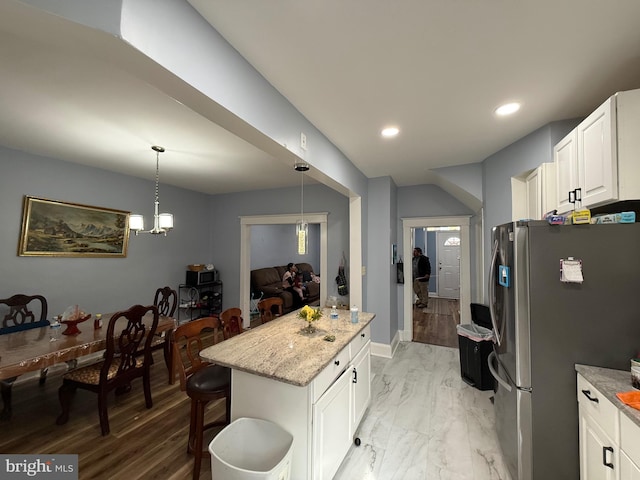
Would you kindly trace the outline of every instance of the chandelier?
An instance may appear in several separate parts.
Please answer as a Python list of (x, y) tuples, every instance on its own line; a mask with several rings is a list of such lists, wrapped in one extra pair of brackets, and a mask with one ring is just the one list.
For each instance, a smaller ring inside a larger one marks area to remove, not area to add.
[(308, 224), (304, 219), (304, 172), (309, 170), (309, 165), (304, 162), (297, 162), (293, 165), (295, 170), (301, 172), (301, 214), (300, 218), (296, 223), (296, 231), (297, 253), (300, 255), (306, 255), (308, 248), (308, 234), (309, 228)]
[(130, 230), (135, 232), (135, 236), (140, 233), (161, 234), (166, 235), (173, 227), (173, 215), (169, 213), (165, 213), (159, 214), (159, 154), (166, 150), (160, 146), (153, 146), (151, 147), (156, 153), (156, 165), (155, 188), (154, 217), (154, 225), (152, 229), (145, 231), (144, 228), (144, 219), (142, 215), (138, 214), (131, 214), (129, 218), (129, 226)]

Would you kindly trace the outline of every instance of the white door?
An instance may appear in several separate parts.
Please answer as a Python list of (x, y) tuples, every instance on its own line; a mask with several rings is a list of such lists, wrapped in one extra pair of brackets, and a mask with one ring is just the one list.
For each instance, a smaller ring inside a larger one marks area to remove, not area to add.
[(460, 235), (459, 231), (437, 231), (437, 261), (436, 270), (434, 273), (434, 265), (432, 265), (432, 278), (436, 276), (438, 297), (460, 299)]
[(313, 446), (312, 467), (314, 480), (331, 480), (334, 476), (351, 445), (351, 426), (352, 380), (351, 371), (347, 370), (341, 375), (313, 406)]
[(352, 405), (353, 409), (352, 414), (352, 435), (354, 434), (369, 404), (371, 396), (371, 377), (370, 354), (370, 346), (368, 345), (357, 354), (352, 363), (352, 377), (353, 399)]
[(580, 474), (581, 480), (620, 480), (618, 469), (619, 459), (618, 446), (612, 442), (606, 434), (593, 418), (580, 406), (579, 411), (580, 458)]

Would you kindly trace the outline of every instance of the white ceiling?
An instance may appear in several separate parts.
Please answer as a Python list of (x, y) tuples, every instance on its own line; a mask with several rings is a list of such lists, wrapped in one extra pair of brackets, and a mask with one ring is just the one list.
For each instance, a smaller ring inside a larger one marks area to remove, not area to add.
[[(518, 0), (398, 0), (385, 3), (377, 0), (241, 0), (188, 0), (288, 100), (321, 131), (368, 177), (391, 176), (399, 186), (429, 182), (429, 169), (478, 162), (550, 121), (584, 116), (614, 92), (640, 87), (640, 3), (636, 0)], [(149, 147), (156, 143), (168, 149), (161, 157), (161, 182), (209, 193), (223, 193), (299, 184), (299, 176), (291, 167), (243, 141), (147, 84), (135, 68), (121, 69), (131, 54), (117, 45), (117, 40), (25, 6), (14, 0), (0, 1), (0, 145), (151, 179), (154, 175), (155, 157)], [(504, 101), (522, 101), (522, 110), (511, 118), (496, 118), (491, 111)], [(379, 130), (390, 123), (402, 129), (394, 140), (381, 140)], [(171, 76), (156, 66), (156, 74)]]

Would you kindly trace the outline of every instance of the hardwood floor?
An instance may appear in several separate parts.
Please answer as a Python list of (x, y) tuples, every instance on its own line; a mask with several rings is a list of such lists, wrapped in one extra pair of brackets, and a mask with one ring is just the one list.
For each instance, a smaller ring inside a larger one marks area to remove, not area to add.
[[(61, 372), (50, 374), (44, 386), (40, 387), (36, 378), (13, 386), (13, 415), (12, 420), (0, 423), (0, 452), (21, 454), (59, 454), (66, 453), (79, 455), (79, 479), (160, 479), (165, 480), (190, 479), (192, 475), (193, 458), (187, 451), (190, 402), (186, 394), (179, 389), (179, 382), (169, 386), (161, 350), (153, 354), (155, 363), (152, 369), (152, 383), (153, 409), (146, 410), (141, 380), (134, 381), (130, 392), (121, 396), (110, 395), (108, 407), (111, 434), (105, 437), (101, 436), (97, 409), (97, 395), (86, 391), (78, 390), (73, 401), (69, 422), (62, 426), (55, 425), (55, 421), (60, 412), (57, 390), (61, 383)], [(224, 416), (224, 402), (220, 401), (209, 407), (207, 422)], [(209, 456), (203, 458), (200, 479), (212, 479)], [(213, 428), (205, 442), (206, 446), (217, 430)]]
[(413, 341), (423, 343), (458, 348), (458, 337), (456, 329), (456, 325), (460, 323), (459, 299), (435, 298), (431, 297), (427, 308), (419, 308), (413, 305)]

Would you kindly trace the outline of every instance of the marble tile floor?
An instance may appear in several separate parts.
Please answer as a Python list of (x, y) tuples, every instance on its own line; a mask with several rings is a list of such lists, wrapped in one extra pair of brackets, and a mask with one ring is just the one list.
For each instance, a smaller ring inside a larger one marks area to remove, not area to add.
[(492, 391), (482, 392), (461, 381), (458, 349), (453, 348), (401, 341), (393, 359), (372, 357), (372, 400), (356, 435), (361, 439), (360, 447), (353, 445), (333, 480), (511, 480), (501, 454), (494, 428), (494, 410), (490, 399)]

